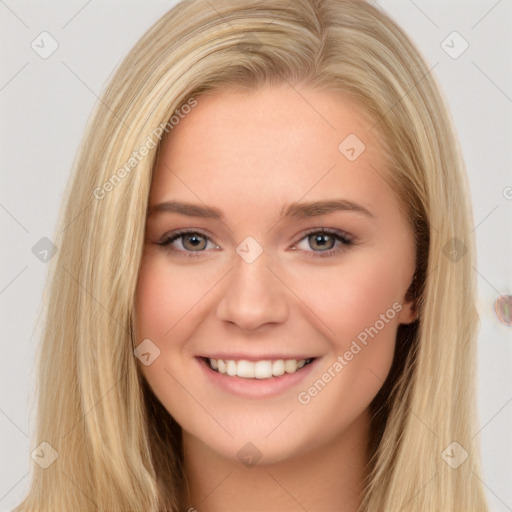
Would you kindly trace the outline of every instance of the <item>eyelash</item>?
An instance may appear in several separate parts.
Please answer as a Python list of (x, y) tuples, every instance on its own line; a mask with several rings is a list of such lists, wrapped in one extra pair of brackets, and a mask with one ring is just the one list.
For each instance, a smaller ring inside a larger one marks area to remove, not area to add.
[[(313, 234), (329, 235), (334, 237), (336, 240), (341, 242), (344, 247), (341, 249), (335, 250), (331, 249), (327, 251), (313, 251), (312, 257), (320, 257), (322, 258), (336, 256), (342, 253), (349, 247), (355, 245), (351, 238), (339, 231), (327, 229), (316, 229), (306, 233), (297, 241), (295, 245), (309, 236)], [(210, 241), (212, 241), (209, 236), (199, 231), (191, 230), (178, 230), (166, 235), (156, 243), (165, 250), (170, 252), (177, 253), (181, 256), (194, 258), (199, 256), (206, 250), (198, 251), (189, 251), (177, 250), (170, 245), (171, 243), (185, 235), (199, 235)], [(311, 251), (305, 251), (309, 253)]]

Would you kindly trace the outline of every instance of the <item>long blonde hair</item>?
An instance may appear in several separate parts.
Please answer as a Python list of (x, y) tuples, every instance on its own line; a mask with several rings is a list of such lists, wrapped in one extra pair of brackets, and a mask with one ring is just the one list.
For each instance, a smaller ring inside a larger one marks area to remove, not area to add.
[(417, 267), (410, 294), (416, 300), (418, 320), (398, 330), (394, 364), (372, 406), (370, 470), (359, 512), (463, 511), (480, 512), (488, 511), (481, 481), (479, 448), (472, 436), (477, 424), (475, 396), (475, 348), (478, 324), (474, 275), (475, 247), (471, 235), (472, 213), (463, 161), (446, 106), (431, 71), (407, 36), (380, 8), (361, 0), (265, 0), (257, 2), (238, 0), (187, 0), (174, 7), (152, 26), (122, 62), (97, 105), (76, 158), (54, 238), (59, 253), (51, 260), (45, 297), (45, 325), (37, 359), (38, 383), (36, 432), (31, 439), (31, 451), (45, 441), (58, 453), (56, 461), (45, 469), (31, 459), (31, 480), (28, 494), (15, 511), (180, 511), (184, 484), (180, 428), (148, 388), (134, 357), (135, 331), (134, 297), (143, 245), (148, 198), (161, 129), (172, 137), (172, 118), (179, 119), (208, 91), (234, 84), (250, 89), (267, 84), (302, 83), (321, 89), (335, 89), (348, 93), (371, 119), (387, 150), (391, 180), (416, 235)]

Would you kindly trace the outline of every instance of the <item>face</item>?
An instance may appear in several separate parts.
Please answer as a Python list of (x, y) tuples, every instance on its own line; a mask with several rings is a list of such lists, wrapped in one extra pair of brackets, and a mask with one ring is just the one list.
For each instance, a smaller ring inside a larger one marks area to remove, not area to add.
[(136, 292), (137, 343), (144, 342), (151, 355), (140, 368), (155, 394), (183, 429), (184, 439), (218, 455), (235, 460), (253, 443), (266, 463), (278, 462), (334, 442), (368, 413), (368, 407), (385, 380), (392, 363), (398, 325), (414, 321), (413, 306), (404, 300), (414, 273), (415, 255), (413, 232), (400, 213), (398, 199), (386, 180), (386, 164), (371, 124), (350, 98), (340, 92), (282, 85), (242, 93), (228, 88), (198, 99), (198, 104), (172, 131), (161, 148), (151, 188), (144, 252)]

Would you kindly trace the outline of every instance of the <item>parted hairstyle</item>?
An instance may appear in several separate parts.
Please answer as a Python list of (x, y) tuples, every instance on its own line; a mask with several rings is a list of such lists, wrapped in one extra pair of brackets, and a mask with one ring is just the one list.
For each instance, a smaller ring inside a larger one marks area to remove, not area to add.
[[(369, 118), (385, 149), (390, 182), (413, 229), (416, 243), (416, 271), (408, 296), (416, 301), (417, 319), (398, 328), (393, 365), (382, 388), (372, 402), (369, 471), (359, 512), (484, 512), (488, 510), (482, 486), (479, 447), (473, 436), (477, 426), (476, 397), (476, 344), (479, 319), (476, 307), (475, 242), (471, 235), (472, 209), (463, 159), (443, 95), (423, 57), (402, 29), (379, 6), (364, 0), (185, 0), (168, 11), (143, 35), (116, 70), (90, 117), (65, 193), (53, 240), (59, 250), (50, 262), (41, 311), (42, 336), (37, 355), (37, 416), (30, 451), (46, 441), (59, 457), (46, 470), (30, 458), (31, 476), (28, 492), (15, 512), (43, 511), (182, 512), (185, 479), (180, 427), (151, 392), (139, 368), (133, 349), (143, 340), (135, 340), (135, 292), (142, 252), (150, 186), (162, 135), (170, 138), (177, 119), (200, 102), (202, 95), (230, 85), (249, 90), (272, 84), (303, 84), (319, 89), (346, 92)], [(467, 451), (469, 457), (455, 469), (442, 454), (454, 441)]]

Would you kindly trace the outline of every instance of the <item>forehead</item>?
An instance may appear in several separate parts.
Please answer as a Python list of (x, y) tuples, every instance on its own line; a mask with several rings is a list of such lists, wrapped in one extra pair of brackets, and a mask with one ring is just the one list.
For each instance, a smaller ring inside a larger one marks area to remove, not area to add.
[(349, 96), (338, 91), (323, 91), (285, 84), (277, 86), (268, 86), (252, 91), (242, 91), (232, 88), (225, 88), (197, 98), (198, 105), (177, 124), (163, 142), (155, 168), (151, 194), (151, 203), (178, 198), (220, 206), (228, 205), (254, 212), (259, 208), (275, 210), (285, 203), (298, 201), (303, 197), (309, 201), (331, 197), (344, 197), (369, 204), (383, 203), (394, 200), (394, 194), (385, 181), (386, 163), (377, 133), (371, 131), (372, 120)]

